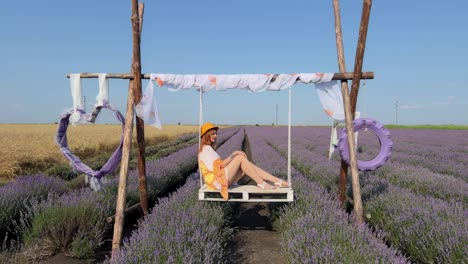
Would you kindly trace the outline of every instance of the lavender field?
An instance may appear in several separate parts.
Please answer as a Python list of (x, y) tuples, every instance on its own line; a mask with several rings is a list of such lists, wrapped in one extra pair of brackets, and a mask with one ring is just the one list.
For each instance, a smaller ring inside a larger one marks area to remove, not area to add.
[[(393, 141), (393, 155), (387, 164), (372, 172), (361, 173), (360, 180), (364, 207), (368, 216), (366, 228), (362, 227), (353, 230), (375, 230), (375, 236), (380, 239), (380, 249), (385, 245), (391, 245), (386, 251), (397, 250), (394, 256), (403, 256), (416, 263), (467, 263), (468, 241), (467, 199), (468, 195), (467, 173), (463, 172), (468, 166), (468, 131), (422, 130), (399, 130), (390, 130)], [(324, 239), (327, 250), (317, 250), (307, 255), (314, 263), (326, 259), (332, 262), (337, 260), (345, 262), (350, 256), (342, 257), (347, 246), (338, 246), (338, 250), (332, 250), (337, 241), (330, 243), (335, 235), (340, 232), (334, 229), (332, 224), (320, 225), (317, 218), (320, 213), (313, 207), (320, 203), (315, 201), (306, 205), (307, 209), (300, 210), (301, 203), (299, 191), (306, 183), (297, 184), (293, 182), (293, 187), (296, 191), (296, 205), (286, 206), (279, 215), (279, 223), (291, 229), (284, 233), (284, 245), (290, 249), (289, 256), (301, 256), (307, 250), (316, 246), (317, 239)], [(299, 127), (293, 129), (292, 156), (292, 164), (300, 172), (295, 180), (303, 180), (302, 175), (307, 179), (307, 183), (317, 185), (333, 196), (337, 191), (337, 184), (339, 172), (339, 158), (337, 154), (332, 160), (328, 160), (328, 146), (330, 129), (324, 128), (311, 128)], [(262, 144), (266, 149), (265, 143), (286, 158), (287, 136), (285, 128), (258, 128), (251, 131), (263, 138), (258, 145)], [(378, 150), (378, 141), (370, 135), (360, 135), (358, 143), (359, 158), (371, 158)], [(386, 263), (380, 255), (369, 259), (376, 259), (376, 263)], [(348, 250), (356, 250), (351, 244), (360, 244), (354, 241), (348, 244)], [(319, 236), (324, 229), (331, 234), (327, 236)], [(352, 235), (343, 235), (338, 239), (341, 243), (346, 236), (351, 239)], [(332, 222), (338, 223), (340, 220), (330, 217)], [(328, 211), (338, 207), (329, 205)], [(301, 245), (293, 244), (298, 241), (304, 241)], [(390, 262), (402, 262), (401, 258)], [(291, 212), (293, 220), (287, 219)], [(348, 193), (352, 197), (351, 191), (348, 185)], [(353, 223), (353, 219), (345, 222)], [(309, 236), (305, 230), (310, 230)], [(387, 251), (385, 256), (391, 256)]]
[[(352, 214), (336, 198), (340, 161), (338, 153), (328, 160), (329, 128), (319, 127), (293, 127), (292, 132), (292, 184), (295, 194), (295, 202), (286, 204), (268, 204), (271, 210), (270, 221), (279, 235), (285, 258), (290, 263), (468, 263), (468, 209), (468, 178), (465, 170), (468, 166), (468, 130), (426, 130), (394, 129), (390, 131), (394, 145), (390, 160), (377, 170), (360, 174), (361, 190), (367, 223), (359, 225)], [(104, 190), (97, 193), (89, 190), (68, 190), (64, 181), (42, 176), (26, 176), (13, 183), (0, 187), (0, 206), (2, 210), (0, 232), (4, 236), (0, 262), (20, 263), (31, 258), (31, 254), (55, 254), (65, 251), (71, 257), (109, 263), (230, 263), (226, 247), (236, 231), (230, 225), (233, 212), (232, 203), (198, 201), (197, 192), (200, 185), (196, 161), (197, 143), (147, 163), (148, 187), (152, 207), (151, 214), (141, 219), (132, 234), (126, 238), (116, 258), (97, 261), (92, 255), (100, 251), (111, 228), (104, 218), (113, 213), (117, 182), (111, 178)], [(250, 155), (253, 162), (280, 177), (287, 178), (287, 131), (285, 127), (235, 127), (220, 130), (218, 153), (224, 158), (235, 150), (243, 150)], [(373, 134), (363, 130), (358, 139), (358, 159), (371, 159), (379, 151), (379, 142)], [(127, 199), (130, 205), (138, 202), (136, 171), (130, 171)], [(352, 197), (351, 189), (348, 185), (348, 195)]]

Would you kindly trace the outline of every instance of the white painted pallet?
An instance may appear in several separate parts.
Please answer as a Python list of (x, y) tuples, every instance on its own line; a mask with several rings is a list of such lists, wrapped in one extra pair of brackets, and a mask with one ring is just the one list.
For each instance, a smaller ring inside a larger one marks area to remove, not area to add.
[[(263, 190), (254, 185), (237, 185), (239, 186), (230, 187), (229, 192), (229, 199), (226, 201), (237, 202), (291, 202), (294, 200), (293, 189), (289, 188), (282, 188)], [(202, 188), (199, 189), (199, 200), (212, 201), (225, 201), (221, 196), (220, 192), (208, 189), (205, 183)]]

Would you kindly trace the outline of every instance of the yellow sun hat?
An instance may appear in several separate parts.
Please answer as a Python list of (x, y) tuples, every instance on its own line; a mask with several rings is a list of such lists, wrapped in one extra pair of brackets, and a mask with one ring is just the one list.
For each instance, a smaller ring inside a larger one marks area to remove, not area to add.
[(215, 129), (219, 129), (219, 127), (212, 124), (213, 123), (208, 122), (204, 123), (201, 127), (201, 137), (202, 137), (210, 130)]

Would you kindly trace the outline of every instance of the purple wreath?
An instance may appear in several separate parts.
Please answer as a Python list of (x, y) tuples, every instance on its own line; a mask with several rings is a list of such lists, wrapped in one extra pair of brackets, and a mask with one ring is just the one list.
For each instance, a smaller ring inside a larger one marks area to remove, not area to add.
[[(99, 179), (106, 174), (113, 171), (116, 167), (120, 160), (122, 155), (123, 139), (123, 131), (125, 120), (121, 113), (112, 106), (108, 104), (103, 104), (105, 105), (97, 107), (91, 115), (87, 115), (87, 122), (94, 122), (95, 118), (102, 108), (106, 108), (114, 112), (119, 120), (122, 124), (122, 134), (120, 143), (117, 149), (113, 153), (107, 162), (98, 170), (94, 170), (80, 160), (80, 158), (73, 154), (70, 150), (67, 143), (67, 137), (66, 133), (69, 123), (69, 118), (74, 111), (72, 110), (63, 114), (61, 117), (56, 136), (55, 140), (64, 156), (69, 160), (71, 165), (75, 170), (86, 174), (89, 176)], [(81, 115), (85, 112), (79, 110)]]

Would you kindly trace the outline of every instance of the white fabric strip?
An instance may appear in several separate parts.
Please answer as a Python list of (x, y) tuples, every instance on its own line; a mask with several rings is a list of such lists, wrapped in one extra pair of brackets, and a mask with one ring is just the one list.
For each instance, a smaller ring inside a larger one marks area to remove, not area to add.
[(344, 112), (344, 108), (342, 95), (340, 86), (337, 81), (332, 81), (328, 82), (320, 83), (315, 83), (316, 90), (323, 108), (327, 115), (340, 122), (341, 122), (345, 119)]
[(241, 82), (249, 91), (254, 92), (262, 92), (266, 90), (273, 76), (274, 75), (268, 74), (263, 74), (259, 75), (245, 75), (243, 76), (243, 80)]
[(330, 141), (329, 148), (329, 153), (328, 158), (331, 159), (332, 157), (338, 142), (337, 127), (339, 124), (340, 123), (336, 120), (333, 120), (331, 131)]
[(80, 73), (73, 73), (75, 74), (70, 74), (70, 82), (71, 92), (73, 103), (73, 108), (74, 112), (71, 115), (69, 119), (70, 123), (74, 126), (79, 123), (83, 122), (82, 113), (79, 112), (84, 110), (83, 104), (82, 89)]
[(135, 107), (136, 115), (144, 120), (145, 124), (153, 126), (159, 129), (163, 129), (160, 121), (159, 112), (157, 106), (156, 100), (154, 94), (154, 89), (153, 82), (156, 78), (156, 74), (151, 74), (149, 82), (145, 91), (142, 96), (142, 98), (139, 103)]
[[(193, 75), (163, 74), (156, 74), (156, 80), (159, 86), (164, 86), (168, 87), (169, 91), (178, 91), (182, 89), (187, 89), (194, 87), (201, 89), (204, 92), (214, 89), (218, 91), (224, 91), (228, 89), (245, 89), (252, 92), (277, 91), (288, 89), (298, 80), (299, 80), (305, 83), (311, 83), (330, 82), (333, 76), (333, 73), (300, 73), (298, 74), (279, 74), (275, 75), (269, 74), (245, 74), (223, 75), (213, 75), (209, 74)], [(275, 78), (272, 82), (273, 76)]]
[(330, 82), (332, 79), (334, 75), (334, 73), (300, 73), (299, 76), (300, 81), (304, 82), (305, 83), (315, 83)]
[(224, 91), (230, 89), (244, 89), (252, 92), (275, 91), (280, 91), (290, 88), (298, 80), (304, 83), (314, 83), (322, 105), (326, 113), (335, 120), (344, 121), (344, 111), (341, 92), (338, 82), (332, 80), (334, 73), (300, 73), (298, 74), (279, 74), (275, 75), (269, 74), (246, 74), (224, 75), (212, 75), (208, 74), (194, 75), (160, 74), (152, 74), (151, 76), (155, 78), (159, 86), (164, 86), (168, 87), (169, 91), (177, 91), (194, 87), (201, 90), (201, 92), (206, 92), (214, 89), (218, 91)]
[(107, 77), (106, 79), (107, 73), (101, 73), (98, 75), (99, 81), (99, 92), (96, 98), (96, 103), (95, 107), (102, 106), (109, 102), (109, 82)]
[(276, 76), (276, 79), (268, 84), (267, 90), (271, 90), (276, 91), (287, 89), (289, 88), (295, 83), (298, 76), (299, 75), (293, 74), (280, 74)]

